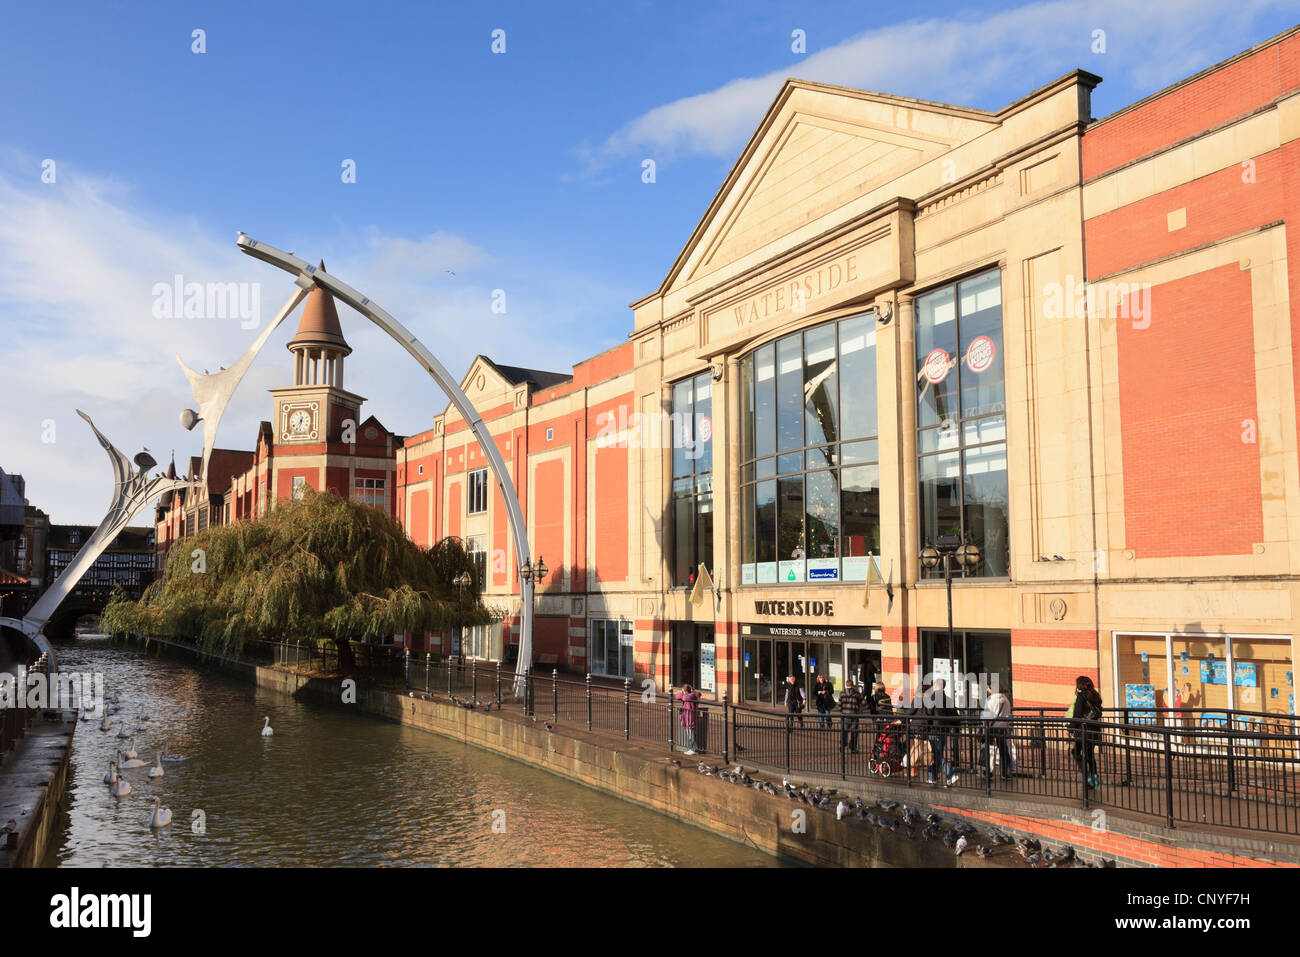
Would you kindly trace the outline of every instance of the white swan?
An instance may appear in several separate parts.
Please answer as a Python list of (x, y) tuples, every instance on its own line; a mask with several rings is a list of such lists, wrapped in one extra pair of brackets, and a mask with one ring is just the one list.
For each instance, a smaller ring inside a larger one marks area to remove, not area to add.
[(137, 721), (136, 731), (141, 732), (147, 730), (147, 729), (143, 716)]
[(131, 791), (131, 784), (123, 777), (119, 777), (112, 787), (112, 792), (113, 796), (120, 799), (129, 795)]
[(111, 724), (107, 713), (106, 711), (101, 720), (100, 729), (103, 732), (107, 732), (111, 730)]
[(273, 730), (269, 725), (269, 716), (264, 716), (264, 726), (260, 734), (265, 737), (273, 735)]
[(178, 754), (168, 754), (168, 742), (164, 740), (162, 747), (162, 761), (177, 763), (187, 760), (186, 756)]
[(155, 778), (161, 777), (165, 774), (161, 764), (162, 759), (161, 752), (158, 752), (156, 756), (156, 764), (150, 769), (148, 777)]
[(167, 826), (171, 823), (172, 813), (169, 808), (160, 807), (160, 798), (156, 796), (150, 824), (152, 829), (161, 828)]
[(118, 779), (116, 762), (110, 760), (109, 765), (109, 769), (104, 778), (104, 783), (111, 785), (116, 783)]
[(124, 721), (119, 721), (120, 729), (117, 737), (120, 739), (125, 739), (131, 736), (129, 732), (126, 730)]
[(147, 765), (147, 761), (137, 758), (130, 758), (120, 763), (120, 768), (123, 770), (139, 768)]
[(130, 748), (125, 752), (127, 759), (134, 759), (138, 757), (135, 745), (136, 743), (136, 738), (133, 734), (130, 739)]

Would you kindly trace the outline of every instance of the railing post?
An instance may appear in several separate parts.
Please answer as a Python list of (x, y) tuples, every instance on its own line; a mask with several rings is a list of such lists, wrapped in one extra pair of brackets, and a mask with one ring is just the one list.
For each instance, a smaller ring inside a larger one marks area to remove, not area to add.
[(668, 741), (670, 754), (675, 750), (675, 730), (674, 726), (675, 710), (675, 701), (673, 693), (673, 686), (670, 682), (667, 686), (668, 706)]
[(787, 713), (786, 720), (785, 745), (785, 770), (788, 775), (791, 770), (791, 738), (794, 719), (792, 714)]
[[(844, 723), (846, 719), (842, 713), (839, 717), (841, 727), (839, 741), (841, 779), (846, 781), (847, 777), (846, 759), (847, 735), (847, 725)], [(833, 734), (835, 717), (830, 715), (829, 722), (832, 735)]]
[(477, 658), (471, 661), (471, 683), (472, 687), (471, 702), (477, 703)]
[(723, 763), (726, 764), (730, 763), (730, 725), (728, 692), (725, 689), (722, 693), (723, 725)]
[(431, 657), (431, 653), (426, 652), (426, 673), (425, 692), (428, 693), (430, 686)]
[[(904, 715), (903, 719), (905, 730), (904, 755), (907, 762), (907, 787), (911, 789), (916, 770), (912, 757), (912, 745), (911, 736), (912, 732), (911, 715)], [(877, 731), (877, 741), (879, 734)]]
[(502, 703), (502, 695), (501, 690), (502, 686), (501, 677), (501, 663), (499, 659), (496, 663), (496, 703), (499, 710)]
[[(992, 769), (991, 730), (991, 719), (983, 719), (983, 750), (979, 758), (980, 770), (986, 781), (986, 796), (991, 795), (993, 774)], [(999, 760), (1001, 760), (1001, 749), (999, 749)], [(1007, 769), (1003, 768), (1002, 772), (1006, 774)]]
[(586, 726), (588, 731), (592, 730), (593, 719), (592, 710), (592, 675), (587, 671), (585, 679), (586, 709)]
[(630, 700), (630, 695), (631, 679), (624, 679), (625, 690), (625, 740), (630, 740), (630, 717), (631, 713)]
[(452, 659), (448, 654), (445, 658), (447, 669), (447, 695), (450, 697), (452, 693)]
[(1167, 827), (1174, 828), (1174, 809), (1173, 786), (1171, 743), (1170, 733), (1166, 729), (1164, 733), (1164, 746), (1165, 770)]

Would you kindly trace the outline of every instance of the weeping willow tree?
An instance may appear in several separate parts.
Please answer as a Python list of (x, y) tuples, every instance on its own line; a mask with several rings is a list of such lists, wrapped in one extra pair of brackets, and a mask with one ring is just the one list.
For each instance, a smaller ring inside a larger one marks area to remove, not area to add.
[[(349, 671), (355, 664), (349, 642), (409, 631), (438, 631), (487, 623), (493, 615), (480, 599), (482, 585), (475, 566), (459, 539), (447, 538), (425, 550), (409, 540), (399, 525), (378, 509), (307, 488), (303, 499), (279, 504), (261, 519), (210, 528), (172, 548), (162, 576), (149, 586), (138, 601), (113, 600), (102, 615), (106, 632), (166, 636), (195, 642), (205, 650), (236, 655), (250, 639), (331, 640), (337, 644), (341, 665)], [(468, 572), (473, 584), (462, 592), (453, 583), (462, 572)]]

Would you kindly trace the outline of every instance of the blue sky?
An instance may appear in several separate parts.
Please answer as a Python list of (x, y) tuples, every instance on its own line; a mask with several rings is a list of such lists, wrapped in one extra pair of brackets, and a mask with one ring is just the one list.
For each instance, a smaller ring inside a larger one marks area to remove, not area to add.
[[(151, 311), (157, 281), (261, 282), (261, 316), (268, 319), (288, 291), (286, 280), (234, 251), (235, 230), (325, 261), (330, 270), (379, 301), (430, 344), (455, 374), (479, 351), (505, 363), (560, 369), (624, 340), (632, 324), (627, 304), (657, 287), (786, 75), (995, 110), (1077, 66), (1102, 75), (1093, 110), (1099, 117), (1290, 27), (1295, 14), (1285, 2), (1184, 0), (1158, 4), (1057, 2), (887, 5), (861, 2), (513, 4), (350, 3), (274, 4), (95, 3), (9, 5), (0, 37), (6, 89), (0, 104), (0, 329), (8, 400), (0, 417), (0, 467), (27, 475), (29, 499), (60, 521), (97, 521), (107, 500), (107, 465), (73, 408), (83, 408), (127, 452), (146, 444), (160, 459), (197, 453), (200, 439), (175, 423), (190, 395), (173, 353), (202, 368), (230, 363), (257, 333), (231, 319), (160, 319)], [(397, 347), (347, 313), (344, 328), (354, 348), (347, 383), (389, 427), (404, 434), (424, 430), (445, 400)], [(264, 390), (289, 380), (291, 319), (261, 356), (223, 422), (219, 445), (248, 448), (272, 405)], [(506, 290), (507, 312), (491, 313), (492, 290)], [(645, 158), (657, 161), (656, 183), (641, 182)], [(491, 52), (493, 29), (505, 30), (506, 53)], [(194, 29), (205, 30), (206, 53), (192, 53)], [(356, 163), (356, 183), (341, 182), (341, 163)], [(807, 53), (791, 52), (795, 29), (806, 34)], [(55, 160), (55, 182), (41, 182), (42, 162)], [(1105, 31), (1105, 53), (1091, 50), (1098, 29)]]

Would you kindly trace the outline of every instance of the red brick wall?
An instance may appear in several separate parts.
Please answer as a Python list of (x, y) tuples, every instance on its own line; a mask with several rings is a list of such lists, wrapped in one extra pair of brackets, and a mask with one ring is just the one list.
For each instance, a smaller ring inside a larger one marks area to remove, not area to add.
[(535, 487), (532, 497), (534, 511), (533, 524), (535, 541), (533, 555), (543, 557), (548, 567), (548, 573), (545, 583), (554, 583), (561, 580), (565, 552), (564, 545), (565, 532), (564, 511), (564, 462), (554, 459), (539, 464), (535, 471)]
[(454, 537), (461, 537), (461, 518), (463, 510), (461, 503), (461, 482), (457, 481), (449, 485), (446, 498), (447, 502), (446, 519), (446, 535)]
[(1243, 441), (1243, 420), (1256, 421), (1253, 325), (1249, 274), (1232, 264), (1152, 288), (1150, 327), (1138, 329), (1123, 319), (1117, 325), (1124, 480), (1125, 543), (1139, 558), (1247, 554), (1263, 536), (1259, 444)]
[(628, 574), (628, 496), (629, 492), (628, 453), (627, 448), (603, 448), (597, 450), (595, 456), (595, 477), (592, 496), (595, 545), (594, 566), (596, 580), (604, 582), (624, 581)]
[[(1255, 157), (1254, 182), (1243, 182), (1244, 169), (1237, 164), (1088, 220), (1085, 225), (1088, 276), (1091, 281), (1141, 263), (1149, 262), (1285, 218), (1287, 208), (1284, 191), (1286, 177), (1295, 171), (1297, 145), (1292, 145)], [(1172, 231), (1168, 230), (1167, 213), (1185, 207), (1186, 227)]]
[(1139, 107), (1088, 129), (1083, 141), (1083, 176), (1087, 179), (1251, 112), (1300, 86), (1300, 34), (1270, 46)]
[(418, 545), (429, 548), (433, 543), (430, 539), (428, 518), (429, 492), (421, 489), (410, 496), (409, 508), (410, 522), (407, 530), (410, 538)]

